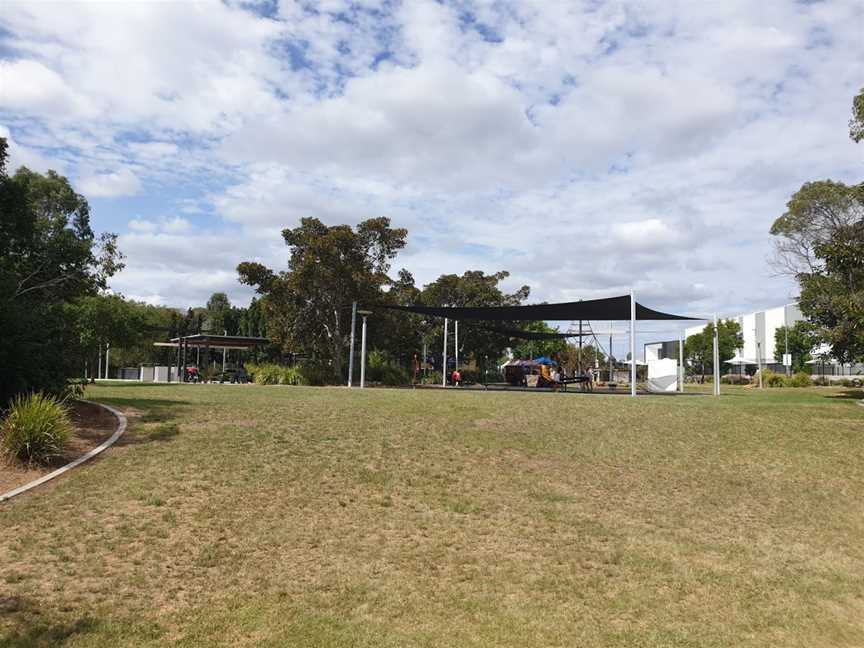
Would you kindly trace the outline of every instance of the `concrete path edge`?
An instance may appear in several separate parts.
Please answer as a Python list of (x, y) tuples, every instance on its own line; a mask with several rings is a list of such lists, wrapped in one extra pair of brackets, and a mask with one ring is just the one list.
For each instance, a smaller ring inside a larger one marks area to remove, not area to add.
[(80, 457), (56, 470), (28, 483), (0, 495), (0, 502), (3, 502), (32, 489), (65, 473), (96, 456), (114, 444), (124, 433), (127, 427), (127, 418), (119, 411), (102, 403), (82, 399), (83, 402), (99, 406), (113, 414), (118, 420), (117, 428), (110, 438)]

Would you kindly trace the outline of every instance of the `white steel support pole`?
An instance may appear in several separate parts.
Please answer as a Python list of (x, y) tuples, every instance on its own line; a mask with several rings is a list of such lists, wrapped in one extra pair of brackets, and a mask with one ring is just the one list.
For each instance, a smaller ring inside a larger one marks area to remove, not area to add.
[(110, 354), (110, 342), (106, 344), (105, 365), (105, 379), (109, 378)]
[(350, 339), (349, 356), (348, 371), (347, 386), (352, 388), (353, 374), (354, 354), (357, 307), (357, 303), (356, 301), (352, 303), (352, 314)]
[(455, 333), (455, 344), (454, 348), (455, 368), (458, 372), (459, 366), (459, 331), (458, 320), (454, 321)]
[(635, 328), (636, 316), (636, 305), (634, 291), (631, 289), (630, 298), (631, 313), (630, 340), (631, 368), (631, 396), (636, 397), (636, 377), (635, 336), (636, 332)]
[(679, 387), (678, 391), (683, 393), (684, 389), (684, 377), (685, 373), (684, 366), (684, 343), (685, 337), (683, 331), (679, 336)]
[(720, 359), (719, 352), (719, 340), (718, 319), (716, 313), (714, 315), (713, 351), (713, 374), (714, 381), (713, 390), (714, 396), (720, 396), (720, 368), (719, 363)]
[(757, 340), (756, 344), (757, 348), (757, 364), (759, 379), (758, 385), (761, 390), (763, 387), (762, 362), (761, 342)]
[(361, 352), (360, 375), (360, 388), (365, 388), (365, 373), (366, 355), (367, 321), (367, 316), (363, 315), (361, 339)]
[[(223, 351), (222, 368), (223, 378), (222, 378), (224, 381), (224, 373), (226, 369), (227, 349), (227, 347), (223, 347)], [(227, 335), (227, 330), (223, 329), (223, 333), (226, 337)]]
[(96, 377), (101, 380), (103, 373), (102, 369), (103, 365), (102, 346), (100, 342), (98, 354), (98, 365)]
[(443, 350), (442, 373), (442, 387), (446, 387), (447, 375), (447, 349), (448, 327), (448, 318), (444, 318), (444, 335)]

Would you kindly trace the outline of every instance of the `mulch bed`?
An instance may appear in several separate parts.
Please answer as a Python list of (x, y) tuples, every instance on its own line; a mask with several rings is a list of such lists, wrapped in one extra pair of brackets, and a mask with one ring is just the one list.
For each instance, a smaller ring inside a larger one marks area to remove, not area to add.
[(46, 465), (23, 465), (12, 459), (0, 457), (0, 493), (4, 493), (38, 478), (71, 462), (97, 446), (110, 437), (116, 429), (117, 420), (111, 413), (96, 405), (78, 402), (69, 406), (75, 433), (66, 446), (62, 455)]

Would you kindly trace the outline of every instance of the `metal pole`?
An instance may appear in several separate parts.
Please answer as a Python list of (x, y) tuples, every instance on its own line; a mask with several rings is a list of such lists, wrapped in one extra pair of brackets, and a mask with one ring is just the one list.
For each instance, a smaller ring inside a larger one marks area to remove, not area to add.
[(636, 369), (635, 346), (635, 337), (636, 305), (634, 292), (631, 288), (630, 299), (631, 312), (630, 341), (631, 367), (631, 396), (636, 397)]
[(759, 378), (759, 388), (761, 389), (763, 388), (762, 369), (762, 361), (761, 342), (757, 340), (756, 344), (757, 346), (757, 363)]
[(684, 389), (684, 332), (682, 331), (679, 335), (679, 392), (683, 393)]
[(442, 375), (442, 387), (446, 387), (447, 361), (447, 349), (448, 327), (448, 318), (444, 318), (444, 333), (443, 352)]
[[(224, 378), (224, 374), (226, 367), (226, 359), (227, 347), (223, 347), (222, 371), (223, 375), (223, 380)], [(227, 335), (227, 330), (223, 329), (223, 333), (226, 337)]]
[(582, 325), (582, 321), (580, 318), (579, 323), (579, 335), (578, 358), (578, 368), (581, 376), (583, 370), (582, 359), (582, 348), (583, 344), (582, 339), (583, 329)]
[(427, 344), (424, 340), (423, 347), (423, 355), (421, 360), (423, 369), (422, 374), (424, 377), (428, 376), (427, 363)]
[(109, 379), (110, 355), (110, 342), (106, 344), (105, 365), (105, 379)]
[(365, 372), (366, 350), (367, 315), (363, 315), (361, 341), (361, 354), (360, 377), (360, 388), (365, 388)]
[(355, 300), (352, 305), (351, 331), (350, 336), (350, 343), (349, 358), (348, 371), (347, 386), (352, 388), (354, 356), (355, 340), (356, 319), (357, 311), (357, 303)]
[(98, 363), (97, 378), (101, 379), (103, 374), (103, 366), (102, 347), (101, 342), (99, 346), (98, 357)]
[(715, 396), (720, 396), (720, 377), (719, 354), (719, 339), (718, 320), (715, 312), (714, 317), (713, 348), (713, 361), (714, 387), (713, 392)]
[(610, 320), (610, 328), (609, 341), (608, 354), (609, 352), (608, 363), (609, 373), (607, 382), (613, 382), (613, 373), (612, 350), (612, 341), (611, 324)]
[[(784, 322), (785, 347), (784, 356), (788, 354), (788, 323)], [(786, 375), (789, 376), (791, 372), (791, 361), (790, 364), (786, 366)]]
[(455, 368), (458, 372), (459, 366), (459, 333), (458, 320), (456, 320), (454, 324), (455, 330), (455, 345), (454, 352), (455, 364)]

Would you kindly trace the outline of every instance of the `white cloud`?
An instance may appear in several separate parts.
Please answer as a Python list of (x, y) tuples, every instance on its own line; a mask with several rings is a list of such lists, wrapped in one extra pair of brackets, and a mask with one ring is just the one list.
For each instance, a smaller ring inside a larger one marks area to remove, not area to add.
[[(689, 3), (443, 2), (416, 0), (399, 4), (331, 0), (321, 4), (281, 1), (272, 18), (244, 9), (245, 3), (10, 4), (0, 17), (8, 59), (0, 61), (0, 118), (13, 137), (12, 158), (52, 164), (78, 180), (76, 187), (88, 196), (138, 195), (169, 216), (148, 221), (112, 211), (114, 222), (129, 223), (121, 242), (129, 267), (113, 282), (128, 293), (178, 304), (203, 300), (214, 285), (239, 299), (249, 294), (234, 281), (234, 265), (253, 257), (281, 267), (287, 253), (278, 232), (308, 215), (336, 224), (385, 214), (409, 230), (409, 246), (395, 264), (409, 267), (421, 283), (466, 268), (511, 269), (510, 289), (528, 282), (536, 299), (577, 299), (635, 289), (657, 307), (704, 312), (784, 301), (794, 284), (771, 276), (767, 263), (770, 224), (803, 181), (821, 177), (860, 181), (861, 153), (845, 136), (851, 99), (860, 86), (860, 8), (854, 3), (761, 2)], [(741, 298), (742, 272), (747, 276), (747, 298)]]
[(133, 195), (138, 193), (141, 189), (142, 185), (138, 177), (129, 169), (122, 168), (117, 171), (86, 175), (78, 179), (78, 189), (88, 197), (112, 197)]

